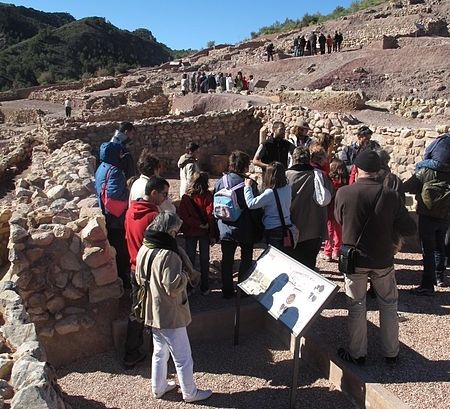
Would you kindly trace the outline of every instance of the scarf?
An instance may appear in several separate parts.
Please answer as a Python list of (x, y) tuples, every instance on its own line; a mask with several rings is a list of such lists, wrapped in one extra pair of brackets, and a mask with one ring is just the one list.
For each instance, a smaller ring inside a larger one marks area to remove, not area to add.
[(169, 250), (173, 251), (178, 254), (179, 253), (176, 239), (169, 234), (165, 232), (158, 231), (147, 229), (144, 236), (144, 240), (143, 244), (151, 249), (162, 249)]

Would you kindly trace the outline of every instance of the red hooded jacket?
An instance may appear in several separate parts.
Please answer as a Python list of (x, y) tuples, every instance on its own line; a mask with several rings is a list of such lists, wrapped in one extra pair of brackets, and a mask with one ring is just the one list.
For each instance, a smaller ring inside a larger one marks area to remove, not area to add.
[(135, 273), (136, 265), (136, 260), (137, 254), (142, 244), (145, 232), (147, 228), (159, 213), (159, 208), (155, 205), (142, 199), (138, 199), (137, 201), (132, 201), (125, 215), (125, 235), (131, 263), (131, 271)]
[[(212, 193), (208, 191), (205, 195), (194, 195), (191, 197), (186, 194), (182, 196), (179, 208), (179, 214), (181, 219), (183, 220), (182, 231), (187, 237), (198, 237), (208, 235), (213, 239), (215, 236), (215, 224), (212, 212), (213, 212), (213, 198)], [(204, 224), (199, 215), (198, 208), (202, 213), (209, 226), (209, 230), (200, 228), (199, 225)], [(197, 204), (197, 211), (194, 207), (192, 200)]]

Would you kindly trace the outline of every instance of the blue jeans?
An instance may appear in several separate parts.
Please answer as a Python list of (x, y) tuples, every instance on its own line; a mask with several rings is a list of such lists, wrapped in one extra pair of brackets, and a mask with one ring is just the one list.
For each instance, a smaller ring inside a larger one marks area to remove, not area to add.
[(201, 291), (207, 291), (209, 288), (209, 283), (208, 281), (209, 275), (210, 247), (209, 236), (205, 236), (195, 237), (185, 237), (186, 247), (186, 252), (192, 264), (195, 266), (195, 262), (197, 246), (197, 243), (199, 243), (200, 267), (201, 277), (201, 281), (200, 285)]
[(436, 282), (436, 274), (442, 274), (445, 270), (445, 236), (449, 225), (449, 221), (444, 219), (439, 219), (423, 215), (419, 215), (419, 235), (422, 247), (423, 261), (423, 273), (421, 287), (427, 289), (434, 290), (434, 285)]

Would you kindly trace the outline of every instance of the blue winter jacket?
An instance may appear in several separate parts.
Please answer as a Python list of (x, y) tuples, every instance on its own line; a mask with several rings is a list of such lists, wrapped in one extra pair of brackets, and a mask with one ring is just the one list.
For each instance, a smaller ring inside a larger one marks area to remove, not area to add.
[(107, 142), (100, 145), (100, 160), (101, 162), (95, 174), (95, 185), (97, 198), (99, 205), (106, 217), (107, 228), (123, 228), (125, 213), (120, 217), (116, 217), (108, 213), (104, 208), (101, 198), (101, 189), (106, 180), (107, 172), (111, 169), (108, 180), (107, 189), (107, 194), (109, 198), (120, 200), (128, 201), (129, 192), (127, 186), (127, 182), (124, 173), (120, 168), (122, 147), (119, 143)]

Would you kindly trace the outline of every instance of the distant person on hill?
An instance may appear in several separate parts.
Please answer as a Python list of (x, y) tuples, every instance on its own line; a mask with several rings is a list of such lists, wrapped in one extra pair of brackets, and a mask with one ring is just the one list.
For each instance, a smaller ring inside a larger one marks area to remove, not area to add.
[(341, 47), (343, 40), (343, 36), (342, 32), (338, 32), (337, 47), (337, 51), (339, 52), (341, 51)]
[(234, 82), (234, 86), (238, 92), (242, 91), (244, 87), (244, 81), (243, 76), (241, 71), (239, 71), (236, 76)]
[(251, 75), (249, 76), (248, 87), (248, 91), (250, 92), (254, 92), (255, 88), (255, 86), (256, 80), (255, 80), (253, 75)]
[(199, 71), (198, 75), (197, 76), (197, 86), (196, 88), (198, 93), (202, 92), (201, 87), (201, 86), (204, 81), (206, 77), (205, 73)]
[(197, 74), (198, 73), (194, 72), (191, 77), (190, 82), (191, 91), (194, 92), (196, 92), (196, 84)]
[(315, 32), (313, 31), (310, 36), (311, 51), (311, 55), (316, 55), (317, 53), (317, 36)]
[(267, 45), (266, 49), (267, 55), (267, 61), (273, 61), (274, 48), (274, 44), (271, 42)]
[(220, 72), (217, 79), (217, 85), (220, 92), (224, 92), (226, 89), (226, 78), (222, 72)]
[(304, 35), (302, 34), (299, 40), (299, 56), (304, 56), (305, 54), (306, 40)]
[(333, 51), (336, 52), (338, 51), (338, 46), (339, 36), (338, 31), (335, 31), (335, 34), (333, 40)]
[(189, 90), (189, 83), (186, 72), (182, 75), (181, 84), (181, 91), (184, 97), (188, 92)]
[(332, 39), (330, 34), (329, 33), (326, 39), (326, 42), (328, 54), (330, 54), (332, 50), (333, 44), (333, 39)]
[(212, 74), (214, 73), (210, 73), (207, 78), (208, 82), (208, 92), (213, 92), (214, 94), (217, 88), (217, 83), (214, 75)]
[(71, 116), (72, 106), (72, 102), (70, 98), (68, 96), (64, 102), (65, 110), (65, 114), (66, 118), (70, 118)]
[(300, 36), (296, 36), (294, 39), (293, 43), (294, 53), (294, 57), (298, 57), (299, 55), (299, 40)]
[(226, 77), (226, 92), (232, 92), (234, 84), (234, 81), (231, 73), (228, 73)]
[(320, 51), (321, 55), (324, 55), (325, 53), (326, 38), (324, 34), (322, 33), (320, 33), (318, 40), (319, 41)]

